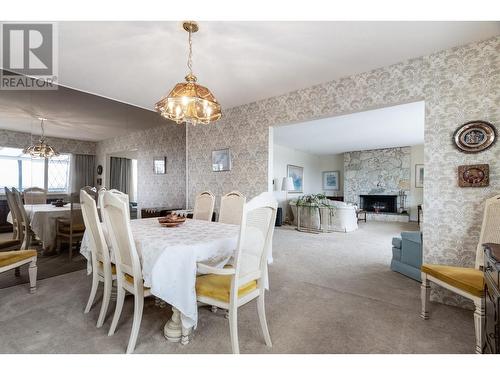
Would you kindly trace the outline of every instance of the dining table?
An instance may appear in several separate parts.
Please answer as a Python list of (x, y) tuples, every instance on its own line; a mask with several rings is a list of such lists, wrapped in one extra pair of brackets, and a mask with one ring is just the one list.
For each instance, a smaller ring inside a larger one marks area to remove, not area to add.
[[(236, 225), (192, 219), (188, 219), (182, 224), (176, 227), (165, 227), (160, 225), (157, 218), (131, 219), (130, 226), (141, 264), (144, 286), (151, 289), (151, 294), (172, 306), (172, 316), (164, 326), (164, 335), (167, 340), (184, 344), (189, 342), (191, 332), (196, 328), (198, 316), (198, 308), (195, 288), (197, 272), (197, 263), (202, 263), (216, 267), (223, 267), (234, 254), (237, 246), (240, 225)], [(91, 259), (92, 253), (90, 236), (86, 230), (83, 237), (80, 250), (81, 254), (88, 260), (87, 271), (91, 272)], [(114, 257), (112, 246), (105, 225), (101, 224), (106, 241), (113, 261)]]
[[(56, 237), (56, 219), (61, 218), (69, 219), (71, 216), (71, 208), (69, 202), (62, 207), (58, 207), (52, 204), (26, 204), (24, 205), (30, 224), (32, 230), (42, 243), (43, 251), (48, 251), (54, 248)], [(10, 211), (7, 216), (7, 222), (13, 223), (12, 215)], [(74, 205), (73, 210), (80, 210), (79, 205)]]

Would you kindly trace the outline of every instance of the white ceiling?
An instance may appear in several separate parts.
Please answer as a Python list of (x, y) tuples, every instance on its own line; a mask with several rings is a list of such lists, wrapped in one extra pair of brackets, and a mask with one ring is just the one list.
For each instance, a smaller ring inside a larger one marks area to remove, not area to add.
[(424, 143), (425, 102), (416, 102), (407, 104), (389, 107), (346, 115), (278, 127), (274, 128), (274, 143), (302, 151), (320, 155), (341, 153), (345, 152), (415, 145)]
[[(412, 58), (491, 37), (500, 34), (500, 22), (368, 22), (354, 21), (296, 22), (200, 22), (200, 32), (194, 34), (194, 70), (201, 84), (210, 88), (225, 109), (341, 77), (363, 72)], [(187, 33), (181, 29), (181, 22), (59, 22), (59, 82), (63, 85), (150, 109), (158, 99), (169, 91), (176, 82), (182, 81), (186, 73)]]

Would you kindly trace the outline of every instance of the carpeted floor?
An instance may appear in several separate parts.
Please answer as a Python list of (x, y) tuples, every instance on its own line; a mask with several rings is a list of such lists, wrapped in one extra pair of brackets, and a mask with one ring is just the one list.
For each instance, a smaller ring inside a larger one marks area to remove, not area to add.
[[(255, 301), (239, 309), (239, 323), (240, 351), (244, 353), (473, 353), (474, 343), (473, 312), (436, 303), (431, 303), (431, 319), (425, 322), (419, 317), (420, 305), (419, 283), (389, 270), (391, 255), (391, 238), (402, 230), (417, 229), (414, 224), (370, 222), (360, 224), (360, 229), (354, 233), (308, 234), (285, 228), (276, 230), (273, 249), (275, 262), (270, 268), (270, 291), (267, 295), (266, 307), (273, 348), (266, 347), (260, 333)], [(83, 311), (90, 288), (90, 279), (83, 270), (39, 281), (38, 294), (29, 295), (26, 284), (0, 290), (0, 353), (125, 353), (132, 322), (133, 298), (127, 297), (116, 335), (110, 337), (106, 336), (114, 306), (110, 306), (104, 328), (95, 328), (100, 304), (96, 304), (89, 314), (84, 315)], [(146, 303), (135, 353), (231, 353), (228, 323), (222, 311), (215, 314), (204, 308), (200, 308), (199, 323), (191, 343), (186, 346), (167, 342), (162, 335), (163, 326), (171, 314), (170, 308), (159, 308), (152, 299)]]

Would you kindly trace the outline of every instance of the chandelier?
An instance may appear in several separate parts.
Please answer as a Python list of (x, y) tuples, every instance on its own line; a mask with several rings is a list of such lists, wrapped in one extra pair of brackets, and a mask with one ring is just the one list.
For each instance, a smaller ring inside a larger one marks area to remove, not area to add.
[(220, 105), (209, 89), (196, 83), (197, 79), (192, 70), (192, 33), (197, 32), (199, 28), (197, 23), (193, 21), (187, 21), (183, 23), (183, 27), (188, 33), (189, 52), (187, 64), (189, 71), (185, 78), (186, 82), (177, 83), (167, 96), (162, 97), (156, 104), (155, 108), (162, 116), (179, 124), (185, 122), (195, 125), (199, 123), (206, 124), (216, 121), (221, 118), (222, 114)]
[(48, 145), (45, 141), (44, 128), (44, 124), (45, 118), (39, 117), (41, 118), (37, 118), (41, 121), (41, 130), (42, 130), (40, 138), (37, 144), (33, 144), (25, 148), (23, 151), (24, 154), (28, 154), (33, 157), (38, 158), (50, 158), (59, 154), (52, 146)]

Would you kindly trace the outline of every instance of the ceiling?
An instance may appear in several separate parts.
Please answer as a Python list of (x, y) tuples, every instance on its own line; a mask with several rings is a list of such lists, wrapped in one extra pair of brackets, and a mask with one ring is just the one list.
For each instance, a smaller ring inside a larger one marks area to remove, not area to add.
[[(485, 39), (500, 34), (500, 22), (382, 22), (370, 21), (258, 22), (200, 22), (200, 31), (193, 36), (194, 70), (201, 84), (210, 88), (224, 108), (230, 108), (334, 79), (366, 71), (464, 44)], [(181, 28), (181, 22), (60, 22), (58, 30), (59, 40), (59, 82), (63, 85), (128, 103), (148, 109), (186, 75), (187, 35)]]
[(320, 155), (335, 154), (345, 152), (415, 145), (424, 143), (425, 102), (417, 102), (389, 107), (346, 115), (273, 128), (274, 143), (302, 151)]

